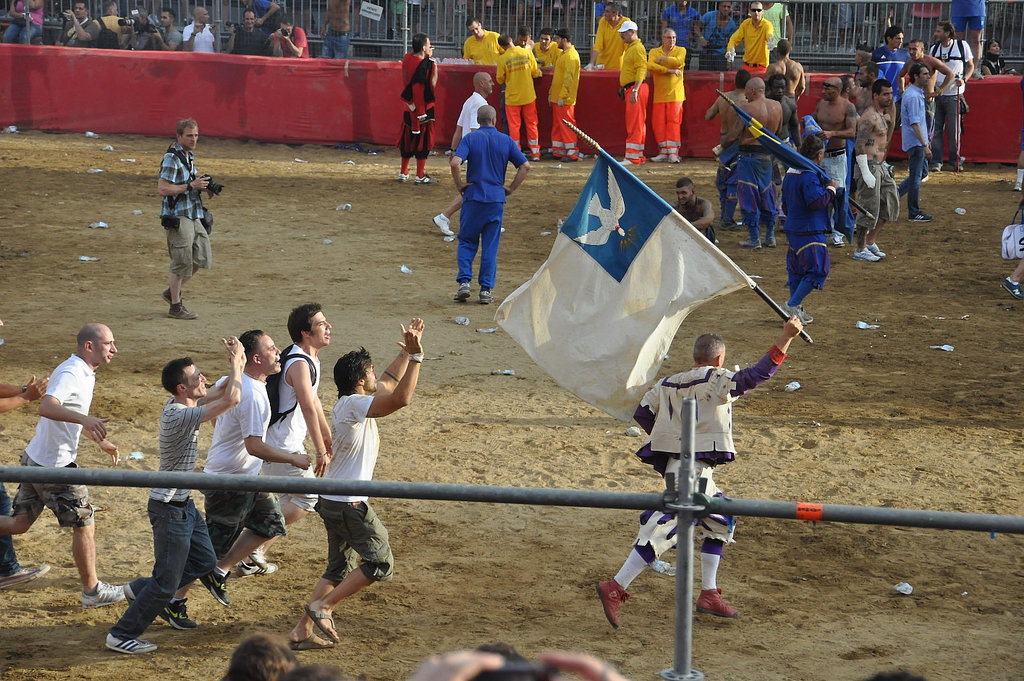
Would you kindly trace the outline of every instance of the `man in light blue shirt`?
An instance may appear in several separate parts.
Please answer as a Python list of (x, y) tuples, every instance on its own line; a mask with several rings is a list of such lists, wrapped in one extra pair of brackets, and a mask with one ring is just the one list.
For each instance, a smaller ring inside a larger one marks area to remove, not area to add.
[(902, 150), (907, 153), (909, 162), (909, 176), (899, 185), (899, 194), (908, 196), (909, 221), (914, 222), (931, 222), (933, 217), (921, 211), (919, 204), (920, 185), (926, 163), (931, 159), (932, 154), (927, 135), (927, 125), (924, 90), (931, 76), (931, 71), (922, 62), (912, 65), (909, 73), (911, 85), (907, 87), (901, 100), (902, 134)]

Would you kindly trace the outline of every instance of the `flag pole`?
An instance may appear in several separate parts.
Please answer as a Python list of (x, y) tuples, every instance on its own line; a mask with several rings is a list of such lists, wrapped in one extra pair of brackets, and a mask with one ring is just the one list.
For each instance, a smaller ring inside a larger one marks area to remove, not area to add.
[[(849, 191), (846, 191), (846, 200), (855, 208), (862, 213), (872, 221), (876, 220), (876, 216), (853, 198), (849, 196)], [(720, 90), (716, 89), (717, 95), (733, 106), (737, 105), (731, 100)], [(763, 124), (755, 118), (751, 117), (752, 124), (760, 130), (764, 130)]]
[[(753, 289), (783, 320), (788, 320), (790, 316), (766, 293), (754, 282)], [(573, 124), (562, 118), (564, 124), (581, 138), (585, 142), (594, 149), (600, 153), (608, 155), (595, 140)], [(808, 343), (813, 343), (813, 339), (802, 329), (799, 336)], [(723, 94), (719, 91), (719, 95)]]

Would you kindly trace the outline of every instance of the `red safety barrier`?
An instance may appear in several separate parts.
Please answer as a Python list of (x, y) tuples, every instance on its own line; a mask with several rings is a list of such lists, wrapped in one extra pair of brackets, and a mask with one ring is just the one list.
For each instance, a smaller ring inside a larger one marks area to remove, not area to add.
[[(329, 144), (341, 141), (390, 146), (397, 140), (403, 106), (398, 96), (403, 87), (399, 62), (299, 60), (214, 54), (139, 52), (39, 46), (0, 45), (0, 123), (29, 129), (169, 136), (180, 117), (196, 117), (205, 136), (255, 139), (268, 142)], [(970, 82), (967, 92), (971, 112), (964, 118), (963, 153), (970, 162), (1015, 162), (1019, 149), (1022, 108), (1018, 77), (1000, 76)], [(578, 125), (611, 153), (621, 155), (624, 149), (624, 105), (616, 96), (618, 72), (584, 72), (576, 109)], [(719, 120), (704, 121), (704, 113), (716, 97), (715, 89), (731, 90), (732, 73), (688, 71), (681, 143), (683, 156), (708, 158), (719, 137)], [(472, 75), (482, 67), (441, 64), (436, 109), (438, 124), (436, 143), (443, 148), (450, 140), (462, 103), (472, 91)], [(546, 102), (551, 75), (547, 72), (537, 83), (542, 146), (549, 146), (551, 111)], [(800, 105), (801, 116), (812, 112), (824, 75), (814, 73)], [(649, 134), (647, 152), (657, 154), (654, 137)], [(898, 132), (893, 144), (894, 156), (900, 156)], [(496, 89), (489, 101), (496, 106), (500, 98)]]

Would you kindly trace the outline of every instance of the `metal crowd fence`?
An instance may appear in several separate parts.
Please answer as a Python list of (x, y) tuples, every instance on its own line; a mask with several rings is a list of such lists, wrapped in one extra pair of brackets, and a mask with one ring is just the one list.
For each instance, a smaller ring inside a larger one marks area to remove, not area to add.
[[(398, 60), (407, 50), (413, 33), (429, 34), (437, 58), (461, 58), (467, 19), (479, 18), (485, 29), (514, 35), (520, 26), (529, 29), (535, 39), (543, 27), (568, 28), (582, 57), (587, 60), (604, 3), (593, 0), (350, 0), (352, 58)], [(906, 42), (918, 37), (929, 42), (937, 22), (950, 19), (950, 2), (882, 2), (875, 0), (822, 1), (818, 0), (793, 0), (782, 4), (792, 20), (792, 35), (786, 20), (777, 28), (778, 37), (790, 37), (794, 56), (809, 72), (845, 72), (852, 68), (856, 46), (865, 43), (872, 48), (881, 44), (884, 31), (889, 24), (902, 26)], [(987, 15), (983, 38), (999, 39), (1005, 60), (1015, 62), (1024, 54), (1024, 3), (1011, 0), (989, 0), (986, 4)], [(307, 32), (312, 56), (319, 56), (328, 0), (276, 0)], [(622, 0), (623, 13), (638, 23), (640, 36), (649, 48), (659, 45), (663, 13), (673, 0)], [(215, 22), (239, 22), (249, 0), (197, 0), (208, 7)], [(156, 17), (162, 7), (171, 7), (179, 18), (178, 28), (189, 22), (195, 0), (142, 0)], [(722, 60), (693, 44), (689, 68), (719, 70)], [(61, 25), (60, 13), (70, 6), (71, 0), (47, 0), (49, 43)], [(719, 0), (696, 0), (689, 5), (702, 14), (719, 9)], [(733, 18), (737, 25), (747, 16), (747, 1), (732, 3)], [(119, 0), (121, 16), (126, 16), (134, 0)], [(100, 14), (100, 0), (88, 0), (93, 17)], [(364, 10), (379, 9), (379, 20)], [(221, 30), (222, 45), (226, 43), (229, 32)], [(733, 66), (738, 69), (742, 62), (737, 59)]]
[(664, 681), (701, 681), (705, 675), (692, 668), (692, 619), (694, 518), (711, 513), (817, 521), (844, 522), (1024, 534), (1024, 516), (1018, 516), (759, 500), (744, 500), (709, 497), (696, 492), (695, 439), (696, 401), (688, 398), (683, 403), (681, 462), (679, 477), (668, 475), (664, 493), (631, 493), (560, 489), (384, 481), (349, 481), (285, 477), (87, 469), (0, 466), (0, 481), (143, 487), (186, 488), (204, 490), (235, 490), (359, 495), (395, 498), (639, 510), (655, 509), (677, 514), (678, 544), (686, 549), (677, 551), (674, 645), (674, 666), (661, 672)]

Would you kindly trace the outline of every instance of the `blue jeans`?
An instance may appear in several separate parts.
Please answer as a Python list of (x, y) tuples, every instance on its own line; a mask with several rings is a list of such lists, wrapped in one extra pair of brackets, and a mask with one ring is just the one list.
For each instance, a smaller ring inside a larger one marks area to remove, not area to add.
[(216, 558), (206, 525), (191, 499), (187, 501), (184, 508), (150, 499), (148, 503), (148, 512), (153, 529), (155, 562), (152, 577), (138, 578), (129, 584), (136, 599), (110, 631), (117, 638), (138, 638), (168, 604), (173, 595), (179, 588), (212, 571), (216, 564)]
[(329, 59), (349, 59), (351, 39), (350, 35), (335, 36), (328, 34), (323, 37), (322, 58)]
[[(14, 24), (10, 24), (4, 33), (2, 42), (7, 43), (24, 43), (24, 28)], [(29, 41), (33, 40), (42, 35), (42, 27), (32, 23), (29, 32)]]
[(914, 146), (907, 151), (909, 163), (909, 175), (899, 184), (899, 196), (907, 195), (909, 217), (912, 218), (921, 213), (919, 205), (919, 198), (920, 186), (926, 164), (925, 155), (925, 148), (921, 146)]
[[(11, 535), (2, 535), (0, 538), (0, 576), (6, 576), (18, 571), (20, 568), (14, 548)], [(11, 500), (6, 491), (4, 484), (0, 481), (0, 515), (9, 516), (12, 509)]]
[(458, 283), (469, 282), (473, 279), (472, 267), (478, 248), (482, 247), (478, 280), (481, 288), (490, 290), (494, 288), (496, 278), (497, 256), (500, 240), (504, 203), (490, 203), (474, 201), (465, 201), (461, 210), (457, 257), (458, 272), (457, 279)]

